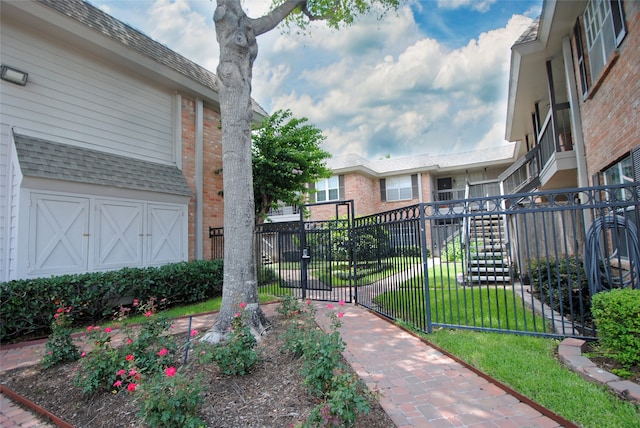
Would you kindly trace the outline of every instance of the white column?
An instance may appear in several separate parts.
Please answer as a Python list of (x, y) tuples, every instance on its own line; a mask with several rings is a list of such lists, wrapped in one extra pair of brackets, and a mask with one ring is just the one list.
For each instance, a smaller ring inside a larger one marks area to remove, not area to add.
[(569, 36), (565, 36), (562, 40), (564, 71), (569, 100), (573, 141), (573, 148), (576, 156), (578, 181), (578, 187), (588, 187), (588, 178), (585, 151), (579, 100), (576, 81), (573, 66), (573, 60)]

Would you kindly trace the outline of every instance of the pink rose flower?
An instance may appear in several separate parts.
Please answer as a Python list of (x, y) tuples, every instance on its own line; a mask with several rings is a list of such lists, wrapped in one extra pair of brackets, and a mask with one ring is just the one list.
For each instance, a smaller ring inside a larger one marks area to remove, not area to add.
[(118, 371), (117, 374), (119, 376), (121, 376), (125, 374), (126, 372), (126, 370), (122, 369)]
[(127, 388), (129, 392), (134, 392), (136, 390), (137, 384), (133, 383), (130, 383)]
[(133, 361), (135, 357), (134, 356), (133, 354), (129, 354), (125, 357), (126, 361)]
[(150, 311), (147, 311), (144, 315), (147, 317), (151, 317), (153, 314), (153, 312), (149, 310)]
[(115, 381), (117, 382), (114, 382), (113, 386), (116, 387), (120, 387), (122, 384), (123, 383), (119, 380)]
[(82, 357), (82, 358), (86, 356), (86, 352), (83, 351), (80, 356)]
[(108, 327), (103, 330), (107, 333), (110, 333), (112, 330), (112, 328), (110, 327)]
[(246, 302), (241, 302), (239, 305), (240, 308), (242, 309), (246, 308), (247, 304)]
[(168, 352), (168, 350), (166, 348), (162, 348), (158, 353), (157, 355), (159, 356), (163, 356), (167, 354)]
[(168, 367), (165, 371), (166, 376), (171, 377), (172, 377), (176, 374), (177, 370), (175, 367)]
[(338, 302), (340, 306), (344, 306), (345, 305), (345, 301), (343, 300), (341, 300)]
[(328, 310), (329, 309), (333, 309), (334, 307), (334, 305), (330, 303), (327, 305)]
[(126, 341), (127, 344), (132, 344), (133, 342), (134, 341), (130, 338), (127, 338)]
[(198, 331), (194, 329), (194, 331), (193, 329), (190, 333), (190, 336), (193, 337), (197, 335), (198, 333)]
[(338, 312), (337, 316), (338, 318), (342, 318), (344, 317), (344, 313), (342, 312)]

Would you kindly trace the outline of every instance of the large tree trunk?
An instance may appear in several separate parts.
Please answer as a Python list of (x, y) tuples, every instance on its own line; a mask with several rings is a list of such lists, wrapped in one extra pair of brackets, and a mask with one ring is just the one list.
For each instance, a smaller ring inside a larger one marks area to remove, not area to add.
[(243, 12), (239, 1), (218, 0), (214, 18), (217, 37), (220, 47), (220, 60), (217, 70), (220, 98), (222, 130), (224, 214), (224, 266), (222, 307), (214, 325), (202, 339), (216, 344), (223, 339), (241, 302), (248, 303), (244, 311), (250, 313), (251, 327), (256, 335), (262, 334), (268, 321), (259, 305), (257, 283), (257, 272), (254, 235), (255, 217), (251, 154), (251, 132), (252, 126), (251, 83), (253, 63), (257, 55), (257, 44), (250, 20)]
[(224, 257), (223, 296), (221, 309), (214, 325), (201, 339), (213, 343), (221, 342), (228, 332), (232, 319), (239, 310), (241, 303), (246, 303), (245, 316), (255, 337), (263, 334), (268, 321), (259, 305), (257, 282), (257, 270), (254, 235), (255, 219), (251, 148), (252, 115), (251, 90), (252, 69), (258, 50), (256, 37), (276, 27), (291, 11), (306, 4), (306, 0), (288, 0), (261, 18), (253, 19), (247, 17), (242, 9), (240, 0), (217, 0), (217, 6), (213, 17), (220, 50), (220, 61), (217, 69), (222, 125), (224, 215)]

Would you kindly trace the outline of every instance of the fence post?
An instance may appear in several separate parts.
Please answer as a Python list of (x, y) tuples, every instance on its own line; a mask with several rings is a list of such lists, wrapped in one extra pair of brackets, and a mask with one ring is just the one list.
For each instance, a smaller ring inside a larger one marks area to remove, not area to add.
[(427, 253), (428, 251), (426, 228), (426, 204), (422, 203), (420, 206), (420, 224), (422, 245), (421, 246), (423, 265), (423, 281), (424, 289), (425, 319), (427, 330), (426, 328), (427, 333), (432, 333), (432, 326), (430, 304), (430, 297), (428, 268), (429, 262), (428, 264), (429, 257)]

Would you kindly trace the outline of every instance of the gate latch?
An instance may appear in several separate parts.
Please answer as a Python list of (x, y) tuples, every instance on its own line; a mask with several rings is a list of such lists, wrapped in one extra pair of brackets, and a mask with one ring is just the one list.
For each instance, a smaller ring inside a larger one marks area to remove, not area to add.
[(302, 258), (304, 260), (309, 260), (311, 258), (309, 249), (310, 248), (306, 247), (303, 249)]

